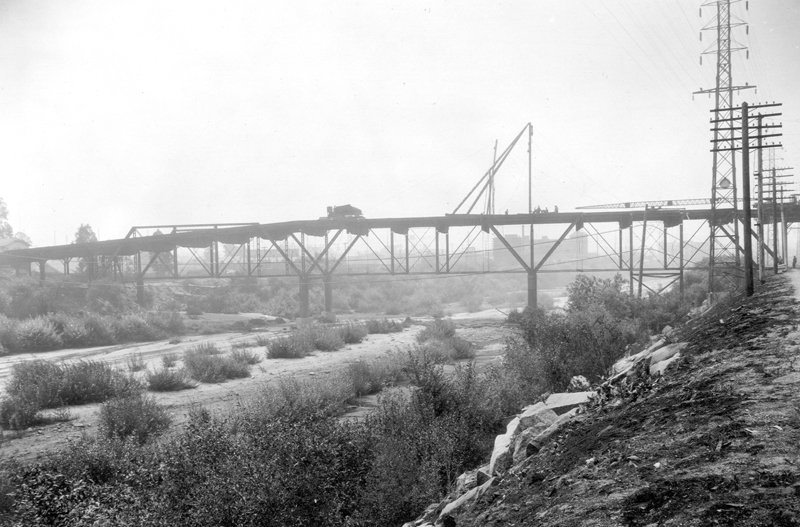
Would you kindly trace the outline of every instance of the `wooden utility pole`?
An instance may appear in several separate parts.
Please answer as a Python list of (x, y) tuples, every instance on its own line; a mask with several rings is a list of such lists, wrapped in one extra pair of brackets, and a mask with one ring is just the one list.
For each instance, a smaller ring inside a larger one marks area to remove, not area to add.
[(745, 291), (747, 296), (751, 296), (754, 292), (753, 273), (751, 201), (750, 196), (750, 162), (749, 129), (749, 116), (748, 105), (745, 101), (741, 106), (742, 132), (742, 164), (744, 215), (744, 250), (745, 282)]

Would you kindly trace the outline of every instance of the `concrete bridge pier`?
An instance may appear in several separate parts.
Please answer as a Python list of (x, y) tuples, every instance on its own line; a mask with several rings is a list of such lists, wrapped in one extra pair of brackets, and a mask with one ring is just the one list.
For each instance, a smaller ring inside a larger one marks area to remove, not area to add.
[(528, 287), (527, 304), (530, 309), (533, 309), (537, 307), (538, 300), (537, 295), (537, 274), (535, 269), (531, 269), (533, 270), (528, 271), (527, 276)]
[(331, 277), (329, 274), (324, 276), (323, 280), (324, 292), (324, 308), (325, 312), (331, 312), (333, 308), (332, 307), (333, 298), (332, 289)]

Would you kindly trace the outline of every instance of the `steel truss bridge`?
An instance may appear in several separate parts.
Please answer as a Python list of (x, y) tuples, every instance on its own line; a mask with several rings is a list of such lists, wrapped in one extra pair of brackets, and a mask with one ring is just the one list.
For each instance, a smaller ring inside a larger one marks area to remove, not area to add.
[[(265, 277), (297, 277), (299, 284), (300, 311), (303, 316), (309, 313), (309, 288), (317, 282), (323, 285), (325, 310), (331, 311), (334, 276), (413, 275), (472, 275), (496, 273), (526, 273), (528, 305), (537, 305), (537, 276), (548, 273), (621, 273), (627, 276), (631, 294), (645, 290), (656, 294), (675, 284), (683, 294), (686, 269), (707, 269), (708, 233), (712, 220), (734, 243), (734, 221), (742, 221), (743, 210), (650, 208), (640, 210), (535, 213), (529, 214), (453, 214), (431, 217), (322, 219), (272, 223), (138, 226), (131, 229), (125, 238), (87, 243), (30, 248), (0, 253), (0, 263), (34, 275), (37, 266), (39, 278), (46, 281), (51, 262), (61, 262), (64, 276), (74, 273), (76, 264), (89, 279), (107, 278), (136, 285), (138, 300), (144, 301), (144, 281), (207, 278)], [(784, 234), (791, 223), (800, 220), (800, 204), (784, 204), (782, 216), (767, 214), (764, 223), (782, 222)], [(776, 246), (757, 240), (777, 272)], [(545, 231), (555, 235), (551, 238), (536, 237)], [(591, 239), (594, 251), (586, 249)], [(660, 278), (659, 287), (651, 285)]]

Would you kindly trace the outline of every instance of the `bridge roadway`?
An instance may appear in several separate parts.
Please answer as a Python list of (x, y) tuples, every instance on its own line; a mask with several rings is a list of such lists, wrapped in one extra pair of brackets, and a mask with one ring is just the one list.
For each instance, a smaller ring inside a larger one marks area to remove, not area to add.
[[(45, 266), (48, 261), (62, 261), (67, 275), (71, 259), (95, 260), (100, 256), (112, 262), (115, 276), (123, 277), (122, 267), (117, 263), (120, 257), (133, 256), (135, 261), (135, 280), (142, 299), (144, 282), (147, 272), (162, 253), (174, 252), (172, 278), (197, 278), (180, 276), (177, 264), (177, 248), (210, 248), (211, 260), (208, 265), (201, 263), (210, 277), (223, 277), (217, 244), (237, 244), (244, 248), (248, 276), (254, 274), (260, 263), (251, 261), (250, 242), (255, 239), (267, 240), (286, 263), (287, 274), (299, 276), (301, 311), (307, 311), (309, 278), (316, 273), (325, 282), (325, 303), (328, 310), (331, 305), (330, 277), (356, 242), (367, 237), (371, 232), (388, 231), (391, 242), (383, 245), (389, 254), (387, 263), (383, 265), (387, 274), (409, 274), (413, 271), (409, 259), (409, 231), (413, 229), (435, 229), (435, 262), (427, 273), (457, 273), (450, 261), (459, 255), (449, 249), (449, 232), (450, 228), (469, 227), (491, 233), (501, 241), (519, 265), (519, 269), (492, 272), (526, 272), (528, 276), (528, 302), (536, 304), (536, 274), (573, 228), (578, 231), (588, 224), (619, 224), (619, 254), (613, 249), (613, 259), (619, 259), (615, 270), (629, 271), (632, 293), (634, 280), (638, 279), (640, 292), (645, 269), (642, 262), (635, 277), (633, 223), (664, 224), (664, 264), (661, 270), (683, 282), (683, 271), (692, 258), (684, 259), (683, 221), (711, 221), (713, 216), (717, 225), (732, 223), (735, 214), (742, 220), (744, 211), (725, 210), (697, 209), (656, 209), (566, 212), (547, 212), (527, 214), (459, 214), (439, 216), (392, 218), (325, 218), (263, 224), (258, 223), (218, 225), (211, 228), (196, 225), (168, 226), (171, 230), (163, 234), (139, 235), (141, 228), (133, 227), (126, 238), (87, 243), (37, 247), (0, 253), (0, 264), (30, 271), (31, 264), (39, 264), (40, 279), (45, 280)], [(534, 259), (534, 249), (532, 243), (527, 255), (516, 250), (499, 231), (498, 226), (555, 225), (567, 226), (561, 236), (538, 261)], [(666, 229), (680, 227), (680, 260), (677, 267), (671, 267), (667, 255)], [(333, 243), (343, 231), (355, 237), (341, 255), (329, 254)], [(313, 256), (304, 243), (304, 236), (325, 237), (325, 245), (320, 253)], [(800, 204), (785, 204), (783, 212), (786, 224), (800, 220)], [(623, 229), (629, 229), (630, 253), (625, 266), (622, 247)], [(277, 243), (288, 240), (297, 244), (300, 261)], [(396, 254), (394, 235), (405, 237), (405, 254)], [(765, 223), (772, 223), (771, 206), (766, 208)], [(439, 234), (447, 235), (444, 250), (440, 249)], [(144, 261), (143, 254), (151, 256), (149, 262)], [(329, 258), (335, 259), (330, 266)]]

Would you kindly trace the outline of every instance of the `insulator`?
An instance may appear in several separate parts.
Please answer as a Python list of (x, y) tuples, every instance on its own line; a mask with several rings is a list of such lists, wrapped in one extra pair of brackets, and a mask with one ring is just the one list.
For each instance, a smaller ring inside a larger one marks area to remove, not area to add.
[(749, 0), (746, 0), (745, 5), (746, 10), (749, 11)]
[(699, 10), (699, 17), (702, 18), (702, 7), (700, 7)]
[(746, 25), (746, 34), (749, 35), (749, 25)]
[(702, 60), (703, 58), (701, 54), (699, 58), (700, 59), (700, 63), (701, 67), (703, 64), (703, 60)]
[(699, 32), (699, 39), (702, 43), (702, 38), (703, 34), (702, 32), (703, 31)]
[(749, 59), (749, 54), (750, 56), (749, 50), (750, 49), (746, 50), (746, 59), (750, 60)]

